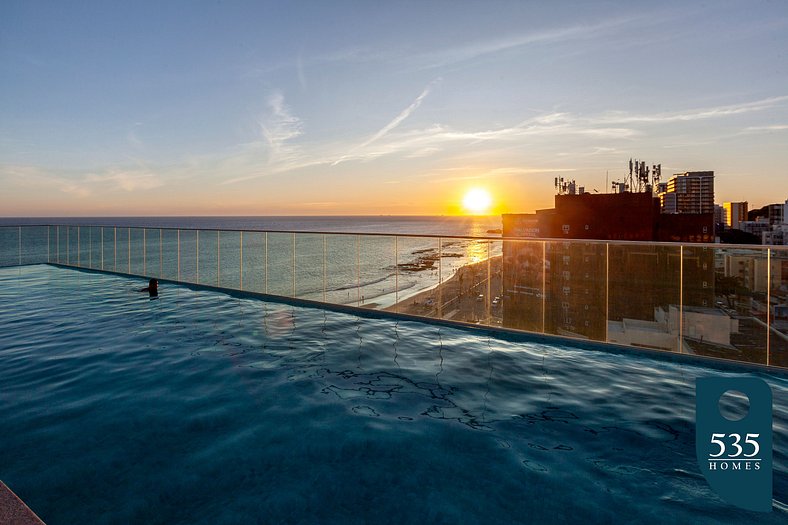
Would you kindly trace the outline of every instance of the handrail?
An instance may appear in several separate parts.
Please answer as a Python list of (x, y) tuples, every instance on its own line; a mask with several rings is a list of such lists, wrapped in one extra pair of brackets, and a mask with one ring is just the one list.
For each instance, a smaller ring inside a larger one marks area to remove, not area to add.
[(675, 247), (686, 246), (705, 248), (745, 249), (750, 250), (769, 249), (788, 252), (788, 245), (766, 245), (661, 241), (616, 240), (552, 238), (548, 237), (484, 236), (440, 234), (389, 233), (379, 232), (338, 231), (308, 230), (283, 230), (248, 228), (178, 227), (150, 225), (84, 224), (63, 223), (37, 224), (1, 224), (0, 228), (35, 227), (79, 227), (149, 229), (157, 229), (173, 231), (201, 231), (242, 232), (292, 234), (336, 235), (418, 238), (451, 239), (461, 239), (487, 241), (554, 242), (567, 242), (589, 244), (599, 244), (634, 245)]

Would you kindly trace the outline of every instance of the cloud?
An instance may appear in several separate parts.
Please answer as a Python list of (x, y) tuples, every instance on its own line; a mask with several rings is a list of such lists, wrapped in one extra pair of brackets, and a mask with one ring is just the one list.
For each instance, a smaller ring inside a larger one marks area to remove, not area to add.
[(788, 96), (778, 96), (750, 102), (706, 108), (701, 108), (679, 112), (672, 112), (651, 114), (631, 115), (621, 112), (612, 112), (602, 116), (597, 120), (601, 122), (630, 123), (661, 123), (684, 122), (715, 118), (719, 118), (766, 110), (775, 107), (788, 100)]
[(788, 130), (788, 124), (778, 124), (776, 125), (756, 126), (752, 126), (745, 128), (744, 132), (762, 132), (781, 131)]
[(279, 154), (286, 150), (286, 143), (291, 140), (303, 135), (303, 124), (301, 120), (290, 112), (290, 108), (284, 103), (284, 96), (278, 92), (271, 95), (268, 100), (268, 105), (271, 112), (267, 120), (260, 123), (263, 135), (270, 146), (274, 155)]
[[(741, 103), (689, 109), (673, 112), (638, 113), (623, 111), (606, 111), (590, 114), (578, 114), (567, 111), (542, 113), (508, 126), (493, 128), (459, 128), (440, 123), (418, 128), (402, 129), (402, 124), (413, 115), (430, 93), (436, 82), (432, 82), (406, 107), (380, 129), (354, 146), (348, 146), (348, 141), (322, 142), (303, 146), (292, 143), (303, 135), (303, 123), (292, 112), (278, 93), (269, 99), (270, 114), (262, 125), (264, 140), (247, 145), (243, 151), (224, 160), (215, 171), (236, 175), (222, 184), (231, 184), (276, 173), (281, 173), (318, 166), (332, 166), (351, 161), (366, 162), (389, 156), (398, 156), (403, 158), (436, 157), (447, 151), (461, 151), (464, 156), (472, 152), (490, 156), (492, 150), (518, 148), (538, 141), (549, 145), (568, 144), (572, 138), (583, 143), (566, 156), (590, 155), (611, 155), (630, 148), (633, 140), (651, 132), (655, 126), (671, 126), (671, 136), (676, 137), (679, 132), (674, 128), (684, 123), (703, 120), (720, 120), (771, 109), (788, 101), (788, 96), (779, 96)], [(784, 130), (786, 125), (749, 127), (750, 132)]]
[(420, 59), (427, 63), (424, 69), (443, 67), (486, 56), (526, 47), (537, 44), (592, 38), (601, 35), (606, 34), (623, 27), (628, 28), (636, 21), (647, 18), (641, 17), (621, 17), (606, 20), (596, 24), (585, 24), (554, 28), (541, 31), (527, 33), (474, 42), (460, 46), (422, 55)]
[(402, 111), (392, 120), (371, 137), (351, 150), (348, 155), (342, 157), (333, 162), (332, 166), (336, 165), (343, 161), (349, 155), (355, 151), (363, 149), (381, 139), (401, 124), (405, 120), (420, 106), (422, 102), (429, 94), (433, 85), (440, 81), (440, 79), (436, 79), (425, 87), (421, 94), (407, 107)]
[(57, 171), (34, 166), (7, 166), (0, 166), (0, 177), (10, 183), (35, 189), (40, 192), (57, 191), (81, 198), (118, 191), (131, 192), (150, 190), (162, 186), (164, 182), (154, 173), (147, 170), (127, 170), (116, 168), (110, 168), (100, 173), (81, 173), (73, 171)]
[(163, 183), (156, 174), (146, 170), (123, 170), (111, 169), (107, 173), (99, 174), (88, 174), (84, 176), (83, 180), (85, 184), (93, 185), (98, 184), (107, 184), (110, 189), (132, 192), (140, 190), (150, 190), (162, 186)]

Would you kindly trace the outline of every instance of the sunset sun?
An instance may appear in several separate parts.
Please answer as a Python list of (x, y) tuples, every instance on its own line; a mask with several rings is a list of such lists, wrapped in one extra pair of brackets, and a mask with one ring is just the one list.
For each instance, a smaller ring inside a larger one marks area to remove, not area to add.
[(463, 207), (465, 211), (471, 214), (484, 214), (489, 212), (492, 204), (492, 198), (490, 194), (487, 190), (480, 188), (475, 188), (468, 191), (463, 198)]

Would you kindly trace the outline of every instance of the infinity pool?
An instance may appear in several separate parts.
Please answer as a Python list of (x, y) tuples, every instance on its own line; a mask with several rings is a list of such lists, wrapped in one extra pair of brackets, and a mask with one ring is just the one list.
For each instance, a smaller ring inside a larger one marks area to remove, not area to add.
[(136, 291), (146, 284), (141, 280), (40, 265), (0, 269), (0, 476), (48, 525), (78, 523), (606, 523), (645, 522), (706, 523), (784, 523), (788, 515), (788, 378), (761, 374), (774, 391), (774, 511), (770, 514), (748, 513), (720, 501), (698, 471), (694, 443), (694, 383), (697, 376), (731, 374), (691, 364), (489, 336), (483, 333), (412, 322), (370, 319), (316, 309), (289, 306), (164, 284), (158, 301)]

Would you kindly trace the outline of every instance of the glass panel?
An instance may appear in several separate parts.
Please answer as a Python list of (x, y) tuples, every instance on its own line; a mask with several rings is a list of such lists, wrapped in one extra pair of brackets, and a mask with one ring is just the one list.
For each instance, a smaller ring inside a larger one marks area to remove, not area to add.
[(445, 319), (467, 322), (480, 322), (487, 317), (489, 302), (486, 292), (487, 263), (486, 265), (487, 249), (486, 241), (478, 241), (462, 239), (442, 239), (439, 262), (442, 286), (438, 288), (439, 316)]
[(326, 236), (326, 301), (330, 303), (356, 306), (360, 305), (359, 277), (357, 263), (357, 254), (360, 258), (360, 236), (351, 235), (333, 234)]
[(242, 258), (243, 262), (242, 274), (243, 280), (243, 289), (260, 293), (264, 292), (264, 286), (265, 270), (264, 266), (265, 260), (265, 232), (257, 232), (245, 231), (243, 234)]
[(220, 275), (219, 286), (232, 289), (240, 289), (240, 252), (241, 234), (237, 231), (223, 231), (218, 232), (219, 238), (219, 267)]
[(546, 241), (545, 248), (546, 261), (545, 266), (545, 333), (555, 334), (567, 337), (604, 341), (606, 332), (606, 243), (577, 241)]
[(439, 278), (438, 263), (439, 253), (437, 239), (422, 237), (397, 237), (397, 244), (397, 303), (392, 309), (398, 312), (429, 317), (438, 317), (437, 290)]
[(198, 255), (197, 240), (198, 234), (197, 230), (180, 230), (175, 234), (180, 237), (179, 260), (179, 279), (183, 282), (188, 282), (195, 283), (199, 282), (197, 269), (198, 265)]
[(79, 259), (79, 228), (72, 226), (66, 226), (66, 263), (72, 265), (78, 265)]
[(490, 310), (488, 324), (492, 326), (503, 326), (504, 293), (503, 280), (503, 241), (487, 241), (489, 253), (488, 266), (489, 264), (488, 296), (490, 299)]
[(359, 256), (360, 306), (368, 308), (381, 309), (392, 306), (396, 300), (395, 238), (391, 236), (377, 236), (370, 235), (359, 237)]
[(541, 241), (521, 241), (507, 240), (502, 242), (502, 302), (500, 315), (503, 327), (525, 330), (535, 332), (543, 332), (545, 317), (544, 279), (545, 275), (544, 270), (545, 264), (544, 257), (545, 243)]
[(46, 262), (48, 258), (48, 226), (27, 226), (21, 228), (21, 260), (22, 264), (34, 264)]
[(172, 280), (178, 280), (178, 231), (174, 229), (162, 229), (162, 260), (161, 277)]
[[(324, 291), (327, 278), (327, 269), (324, 265), (324, 235), (320, 234), (300, 233), (296, 235), (296, 261), (295, 278), (296, 296), (301, 298), (319, 301), (323, 301), (325, 297)], [(327, 241), (325, 247), (327, 251)]]
[(115, 229), (113, 240), (113, 253), (116, 258), (114, 271), (125, 273), (130, 273), (130, 238), (131, 232), (130, 228), (123, 228), (119, 227)]
[(669, 351), (679, 351), (679, 335), (678, 312), (681, 299), (680, 276), (681, 247), (677, 246), (664, 246), (652, 244), (623, 244), (610, 243), (609, 248), (608, 320), (607, 318), (608, 342)]
[(160, 230), (156, 228), (144, 228), (144, 241), (145, 243), (143, 252), (144, 256), (144, 275), (155, 277), (159, 277), (160, 267), (160, 241), (159, 234)]
[(147, 235), (143, 228), (129, 228), (130, 238), (128, 249), (130, 249), (130, 273), (137, 275), (145, 275), (147, 270), (146, 257), (146, 245), (144, 241), (146, 239)]
[(101, 269), (101, 228), (97, 226), (90, 226), (90, 227), (83, 228), (87, 230), (88, 240), (88, 249), (89, 255), (88, 264), (90, 268), (97, 269)]
[(683, 248), (683, 272), (682, 347), (682, 352), (766, 364), (767, 348), (767, 310), (768, 268), (767, 251), (763, 249), (733, 248), (703, 248), (685, 244)]
[(58, 226), (49, 226), (49, 262), (56, 263), (58, 262)]
[(769, 365), (788, 368), (788, 251), (787, 247), (772, 246), (771, 250), (770, 263), (771, 271), (770, 280), (771, 284), (770, 293), (771, 316), (770, 320), (769, 347)]
[(198, 283), (213, 286), (217, 286), (218, 282), (218, 242), (220, 237), (217, 231), (205, 230), (198, 231), (199, 238), (197, 247), (199, 256), (198, 267)]
[(294, 272), (293, 249), (294, 239), (293, 234), (287, 233), (268, 233), (267, 248), (267, 293), (285, 296), (293, 296), (294, 290)]
[(0, 266), (10, 266), (17, 265), (19, 261), (19, 231), (18, 227), (0, 227)]

